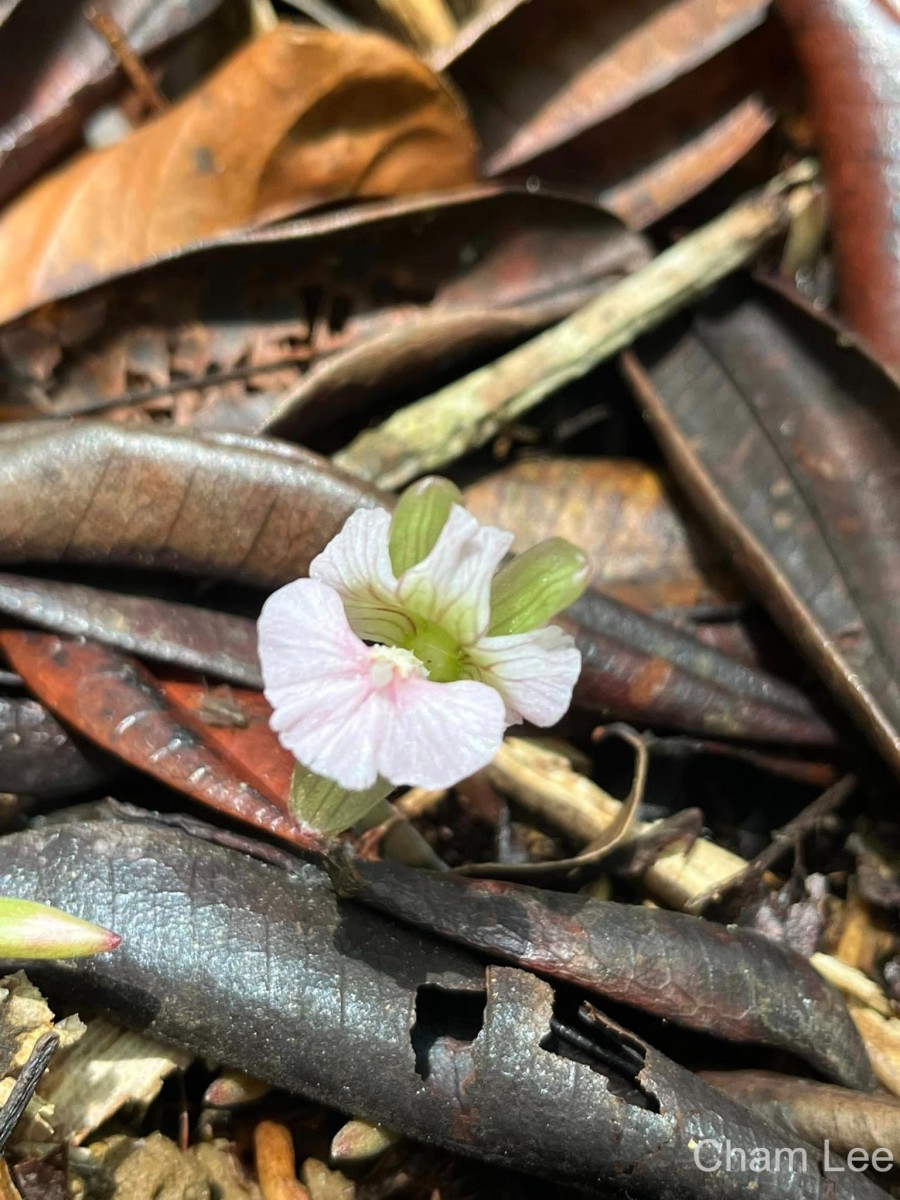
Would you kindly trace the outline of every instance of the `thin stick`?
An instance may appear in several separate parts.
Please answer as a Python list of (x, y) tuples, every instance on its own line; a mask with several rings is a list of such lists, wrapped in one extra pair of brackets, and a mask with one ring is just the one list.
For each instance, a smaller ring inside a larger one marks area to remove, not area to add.
[(124, 32), (109, 11), (96, 4), (89, 4), (85, 11), (86, 19), (107, 43), (133, 88), (149, 111), (159, 114), (168, 107), (167, 102), (157, 88), (144, 63), (130, 45)]
[(59, 1045), (59, 1035), (49, 1031), (37, 1040), (28, 1059), (22, 1068), (10, 1091), (6, 1101), (0, 1111), (0, 1153), (2, 1153), (17, 1124), (27, 1107), (53, 1054)]
[(695, 299), (724, 277), (750, 261), (765, 243), (785, 230), (815, 197), (815, 165), (807, 160), (772, 180), (768, 187), (741, 202), (575, 312), (565, 320), (497, 360), (400, 411), (376, 428), (361, 434), (334, 458), (338, 466), (389, 489), (402, 486), (417, 476), (439, 468), (489, 441), (503, 426), (516, 419), (568, 382), (575, 380)]

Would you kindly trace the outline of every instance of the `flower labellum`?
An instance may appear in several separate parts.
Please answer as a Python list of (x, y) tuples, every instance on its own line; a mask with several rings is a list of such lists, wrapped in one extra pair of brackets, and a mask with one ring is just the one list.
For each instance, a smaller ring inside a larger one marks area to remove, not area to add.
[(67, 959), (87, 956), (112, 950), (120, 944), (121, 939), (113, 933), (49, 906), (27, 900), (0, 896), (0, 959)]
[(464, 509), (459, 491), (446, 479), (421, 480), (402, 494), (393, 517), (385, 509), (357, 510), (310, 567), (309, 577), (285, 585), (266, 600), (259, 622), (259, 654), (275, 732), (301, 765), (294, 779), (293, 800), (298, 817), (324, 831), (346, 828), (376, 805), (394, 786), (450, 787), (488, 763), (498, 750), (506, 727), (526, 720), (543, 727), (555, 724), (567, 711), (582, 662), (570, 636), (546, 622), (577, 598), (585, 588), (589, 567), (582, 551), (558, 538), (539, 545), (502, 567), (514, 535), (480, 523)]

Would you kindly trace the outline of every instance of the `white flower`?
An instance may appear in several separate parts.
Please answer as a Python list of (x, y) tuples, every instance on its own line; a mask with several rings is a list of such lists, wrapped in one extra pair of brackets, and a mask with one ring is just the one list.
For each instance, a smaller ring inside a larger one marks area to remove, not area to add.
[[(393, 786), (450, 787), (489, 762), (499, 748), (506, 726), (525, 720), (541, 726), (551, 726), (565, 714), (580, 671), (581, 657), (570, 636), (554, 626), (504, 634), (491, 624), (492, 586), (513, 535), (480, 523), (457, 503), (451, 504), (427, 555), (397, 575), (392, 568), (392, 515), (381, 509), (356, 511), (310, 567), (310, 577), (286, 585), (267, 599), (259, 621), (259, 651), (267, 697), (273, 709), (272, 725), (284, 746), (310, 771), (353, 791), (368, 789), (380, 779)], [(578, 590), (582, 589), (586, 566), (579, 569)]]

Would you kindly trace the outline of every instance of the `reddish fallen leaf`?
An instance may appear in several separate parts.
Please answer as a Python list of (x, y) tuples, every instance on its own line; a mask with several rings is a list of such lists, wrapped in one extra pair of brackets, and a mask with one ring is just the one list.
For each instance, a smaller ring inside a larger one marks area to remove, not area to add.
[(187, 98), (112, 147), (87, 154), (27, 192), (0, 216), (0, 254), (5, 266), (0, 292), (0, 318), (6, 319), (41, 302), (204, 239), (339, 198), (434, 190), (472, 182), (475, 139), (454, 95), (406, 49), (375, 35), (341, 35), (304, 26), (282, 24), (249, 42)]
[(533, 970), (724, 1040), (757, 1043), (788, 1050), (847, 1087), (873, 1090), (876, 1082), (863, 1045), (842, 997), (806, 961), (755, 931), (718, 926), (683, 914), (545, 891), (506, 882), (464, 879), (411, 870), (395, 863), (358, 861), (335, 875), (338, 891), (355, 900), (473, 949)]
[(853, 330), (865, 339), (885, 364), (900, 371), (900, 142), (896, 116), (900, 106), (900, 11), (891, 0), (778, 0), (778, 7), (792, 33), (810, 94), (832, 218), (831, 229), (838, 272), (840, 310)]
[[(7, 0), (0, 13), (0, 79), (4, 80), (0, 102), (0, 203), (5, 201), (65, 149), (78, 141), (85, 118), (124, 82), (112, 52), (86, 18), (84, 0)], [(142, 55), (172, 40), (203, 20), (222, 0), (105, 0), (104, 9), (115, 19), (133, 50)]]
[(39, 423), (0, 427), (0, 562), (82, 562), (150, 567), (232, 579), (272, 588), (304, 574), (312, 558), (327, 544), (355, 508), (382, 503), (383, 494), (342, 474), (318, 456), (280, 442), (213, 433), (204, 434), (86, 422), (63, 427)]
[(670, 482), (650, 466), (631, 460), (559, 458), (527, 460), (483, 478), (466, 490), (466, 505), (481, 520), (515, 532), (514, 550), (519, 552), (553, 535), (566, 538), (586, 551), (592, 568), (591, 586), (643, 610), (711, 605), (739, 598), (743, 592), (722, 551), (686, 505), (674, 494)]
[(31, 691), (67, 724), (104, 749), (201, 804), (286, 841), (309, 853), (321, 853), (324, 843), (312, 830), (302, 828), (289, 816), (286, 798), (281, 811), (237, 774), (225, 758), (204, 740), (205, 729), (188, 723), (184, 712), (173, 709), (149, 672), (133, 660), (107, 647), (32, 632), (0, 631), (0, 645)]
[(628, 355), (625, 370), (678, 478), (702, 515), (712, 523), (768, 609), (821, 674), (895, 771), (900, 771), (900, 495), (897, 484), (900, 455), (900, 397), (893, 381), (833, 324), (782, 294), (749, 285), (724, 288), (698, 314), (690, 330), (680, 322), (638, 346), (639, 359)]
[(282, 746), (268, 724), (272, 709), (261, 692), (245, 688), (215, 687), (186, 679), (160, 676), (157, 683), (169, 702), (188, 715), (191, 725), (204, 729), (204, 741), (214, 746), (232, 764), (239, 775), (283, 808), (287, 806), (295, 760)]

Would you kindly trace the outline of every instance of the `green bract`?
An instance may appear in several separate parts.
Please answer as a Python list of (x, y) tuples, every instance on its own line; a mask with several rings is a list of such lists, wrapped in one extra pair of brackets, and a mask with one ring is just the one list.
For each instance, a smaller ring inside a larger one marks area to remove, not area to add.
[(491, 617), (488, 634), (494, 636), (528, 632), (542, 626), (575, 601), (585, 590), (590, 566), (584, 552), (564, 539), (554, 538), (540, 543), (522, 553), (498, 572), (494, 579), (491, 594)]
[(426, 558), (435, 545), (450, 513), (453, 504), (463, 505), (463, 498), (458, 488), (449, 480), (436, 476), (422, 479), (409, 487), (401, 494), (394, 511), (391, 523), (389, 546), (392, 568), (397, 576)]

